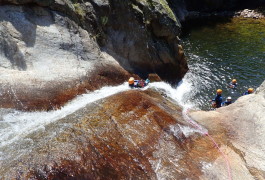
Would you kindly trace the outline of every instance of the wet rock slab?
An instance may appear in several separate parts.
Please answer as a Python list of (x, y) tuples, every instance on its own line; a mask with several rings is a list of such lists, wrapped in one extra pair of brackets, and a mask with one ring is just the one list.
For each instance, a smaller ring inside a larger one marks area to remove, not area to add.
[(0, 165), (0, 178), (7, 179), (17, 178), (18, 179), (132, 179), (159, 179), (163, 178), (170, 179), (183, 179), (187, 178), (196, 179), (204, 175), (205, 168), (210, 167), (217, 158), (223, 164), (218, 151), (211, 143), (196, 130), (191, 127), (183, 120), (181, 108), (177, 106), (169, 99), (164, 99), (158, 92), (151, 90), (142, 91), (140, 90), (130, 90), (93, 103), (62, 119), (50, 124), (46, 125), (43, 130), (37, 130), (23, 138), (20, 141), (1, 148), (1, 152), (6, 154)]

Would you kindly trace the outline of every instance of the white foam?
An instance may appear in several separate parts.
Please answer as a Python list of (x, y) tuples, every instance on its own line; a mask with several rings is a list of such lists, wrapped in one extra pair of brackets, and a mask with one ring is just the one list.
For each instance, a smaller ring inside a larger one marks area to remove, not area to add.
[(33, 132), (39, 129), (43, 129), (48, 124), (57, 120), (65, 117), (84, 107), (88, 104), (117, 93), (120, 92), (125, 91), (129, 89), (127, 82), (123, 84), (118, 86), (112, 87), (104, 87), (101, 89), (88, 94), (84, 94), (79, 96), (70, 102), (59, 110), (57, 110), (46, 112), (27, 112), (15, 111), (11, 113), (4, 115), (3, 119), (0, 123), (8, 123), (11, 125), (6, 128), (0, 130), (0, 147), (7, 145), (19, 139), (24, 137)]
[[(65, 117), (84, 107), (88, 104), (107, 97), (120, 92), (129, 90), (128, 83), (123, 84), (118, 86), (112, 87), (104, 87), (99, 90), (78, 96), (59, 110), (55, 110), (47, 112), (43, 111), (33, 112), (23, 112), (14, 110), (10, 112), (3, 115), (2, 120), (0, 124), (3, 128), (0, 129), (0, 148), (21, 140), (26, 138), (30, 134), (37, 131), (45, 131), (45, 127), (49, 124)], [(163, 90), (166, 95), (167, 96), (173, 99), (181, 105), (184, 106), (192, 106), (182, 101), (183, 97), (187, 91), (191, 88), (189, 83), (183, 81), (176, 89), (172, 87), (168, 84), (164, 82), (151, 83), (146, 87), (140, 90), (145, 90), (149, 88), (155, 88), (153, 89)], [(1, 152), (0, 156), (2, 156)]]
[(192, 84), (187, 80), (184, 79), (184, 80), (179, 83), (177, 87), (177, 88), (172, 87), (171, 85), (164, 82), (160, 82), (152, 83), (149, 85), (150, 87), (158, 90), (163, 90), (167, 96), (171, 98), (176, 101), (179, 105), (183, 107), (191, 108), (194, 106), (186, 100), (188, 100), (188, 98), (186, 98), (190, 92), (192, 88)]

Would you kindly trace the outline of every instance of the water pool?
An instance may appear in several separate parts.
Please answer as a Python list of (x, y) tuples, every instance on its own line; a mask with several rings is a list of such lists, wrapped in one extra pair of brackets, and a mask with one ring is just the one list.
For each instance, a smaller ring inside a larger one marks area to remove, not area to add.
[[(185, 76), (182, 83), (191, 85), (187, 89), (183, 101), (194, 104), (195, 107), (206, 110), (210, 108), (209, 100), (213, 98), (217, 89), (223, 89), (223, 98), (230, 96), (235, 100), (250, 87), (256, 89), (265, 79), (265, 20), (234, 18), (228, 22), (198, 27), (192, 29), (182, 37), (183, 41), (183, 45), (188, 61), (190, 71)], [(238, 83), (238, 87), (234, 90), (227, 88), (227, 84), (233, 79), (237, 79)]]

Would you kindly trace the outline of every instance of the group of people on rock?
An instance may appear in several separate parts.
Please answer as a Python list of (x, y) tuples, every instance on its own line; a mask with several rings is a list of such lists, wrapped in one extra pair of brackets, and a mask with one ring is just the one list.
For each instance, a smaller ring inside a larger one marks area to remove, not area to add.
[(129, 87), (134, 88), (142, 88), (146, 86), (150, 83), (150, 80), (148, 78), (144, 81), (145, 80), (135, 80), (134, 77), (130, 77), (128, 81)]
[[(222, 89), (217, 89), (217, 93), (214, 99), (212, 99), (212, 107), (214, 108), (218, 108), (223, 106), (227, 106), (231, 104), (232, 103), (232, 99), (231, 96), (228, 97), (225, 102), (223, 102), (222, 93)], [(237, 87), (237, 80), (235, 79), (233, 79), (228, 85), (227, 87), (234, 89)], [(254, 91), (254, 89), (252, 88), (248, 88), (248, 90), (244, 93), (242, 94), (245, 95), (252, 94)]]

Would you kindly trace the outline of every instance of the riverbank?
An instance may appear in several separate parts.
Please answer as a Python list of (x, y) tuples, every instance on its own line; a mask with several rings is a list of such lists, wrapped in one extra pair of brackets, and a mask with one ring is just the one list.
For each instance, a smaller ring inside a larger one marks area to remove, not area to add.
[(187, 21), (199, 19), (204, 19), (227, 18), (236, 18), (234, 17), (244, 18), (263, 19), (265, 18), (265, 14), (263, 8), (259, 8), (261, 9), (245, 9), (237, 11), (225, 11), (207, 12), (193, 11), (189, 11), (186, 16), (185, 19), (184, 24), (186, 20)]

